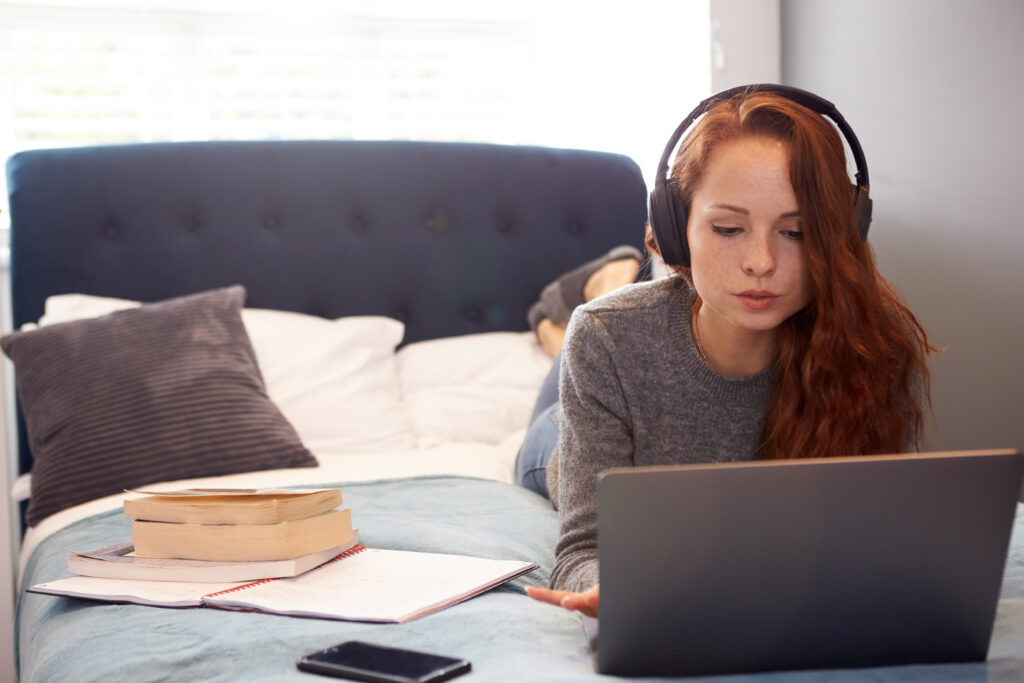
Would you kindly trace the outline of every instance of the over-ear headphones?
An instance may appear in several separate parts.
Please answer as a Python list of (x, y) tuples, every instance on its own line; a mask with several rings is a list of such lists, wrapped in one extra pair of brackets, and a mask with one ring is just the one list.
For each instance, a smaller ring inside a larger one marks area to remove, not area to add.
[(867, 164), (859, 141), (843, 117), (832, 103), (810, 92), (793, 87), (774, 84), (755, 84), (731, 88), (706, 98), (685, 118), (672, 135), (662, 154), (649, 198), (649, 218), (652, 231), (662, 258), (667, 265), (690, 267), (690, 256), (686, 233), (688, 210), (679, 192), (671, 186), (668, 176), (670, 159), (678, 143), (690, 126), (713, 105), (740, 93), (770, 92), (795, 102), (833, 121), (848, 143), (856, 165), (855, 182), (855, 211), (860, 237), (866, 240), (871, 220), (872, 202), (869, 196), (869, 180)]

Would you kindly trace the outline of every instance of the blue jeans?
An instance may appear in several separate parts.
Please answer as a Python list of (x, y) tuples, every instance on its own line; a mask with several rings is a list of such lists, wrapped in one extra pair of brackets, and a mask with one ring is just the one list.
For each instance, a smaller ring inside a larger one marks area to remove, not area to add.
[(530, 421), (530, 425), (516, 459), (515, 468), (515, 482), (545, 497), (550, 497), (546, 479), (547, 466), (558, 443), (559, 429), (557, 414), (559, 407), (558, 385), (560, 372), (560, 355), (555, 358), (550, 370), (541, 387)]

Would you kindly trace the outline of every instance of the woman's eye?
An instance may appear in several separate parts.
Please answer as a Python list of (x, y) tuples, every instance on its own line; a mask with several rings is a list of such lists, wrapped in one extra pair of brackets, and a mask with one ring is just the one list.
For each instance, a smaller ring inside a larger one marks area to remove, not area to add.
[(786, 237), (795, 241), (803, 241), (803, 235), (802, 231), (796, 230), (785, 230), (781, 233)]
[(743, 229), (739, 227), (720, 226), (712, 224), (712, 228), (715, 233), (727, 236), (733, 236), (740, 233)]

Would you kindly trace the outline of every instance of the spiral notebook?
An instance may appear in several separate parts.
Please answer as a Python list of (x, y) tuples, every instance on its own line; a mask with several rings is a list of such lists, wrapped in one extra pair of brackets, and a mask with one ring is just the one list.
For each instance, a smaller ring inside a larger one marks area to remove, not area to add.
[(371, 549), (358, 545), (316, 568), (296, 577), (269, 579), (245, 583), (202, 583), (125, 580), (79, 576), (33, 585), (28, 592), (110, 602), (177, 608), (202, 607), (259, 612), (300, 617), (383, 623), (403, 623), (445, 608), (479, 594), (537, 568), (537, 564), (521, 561), (498, 560), (456, 555), (394, 550)]

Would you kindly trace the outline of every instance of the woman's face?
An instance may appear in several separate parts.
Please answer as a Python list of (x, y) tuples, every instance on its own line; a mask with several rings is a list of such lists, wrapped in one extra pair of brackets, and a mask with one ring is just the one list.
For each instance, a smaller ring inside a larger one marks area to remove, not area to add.
[(729, 323), (737, 331), (759, 334), (774, 331), (779, 324), (806, 306), (812, 298), (797, 201), (789, 179), (789, 153), (785, 144), (769, 138), (745, 137), (720, 144), (710, 155), (700, 183), (693, 192), (687, 228), (693, 282), (707, 309), (701, 316), (710, 315), (712, 324)]

